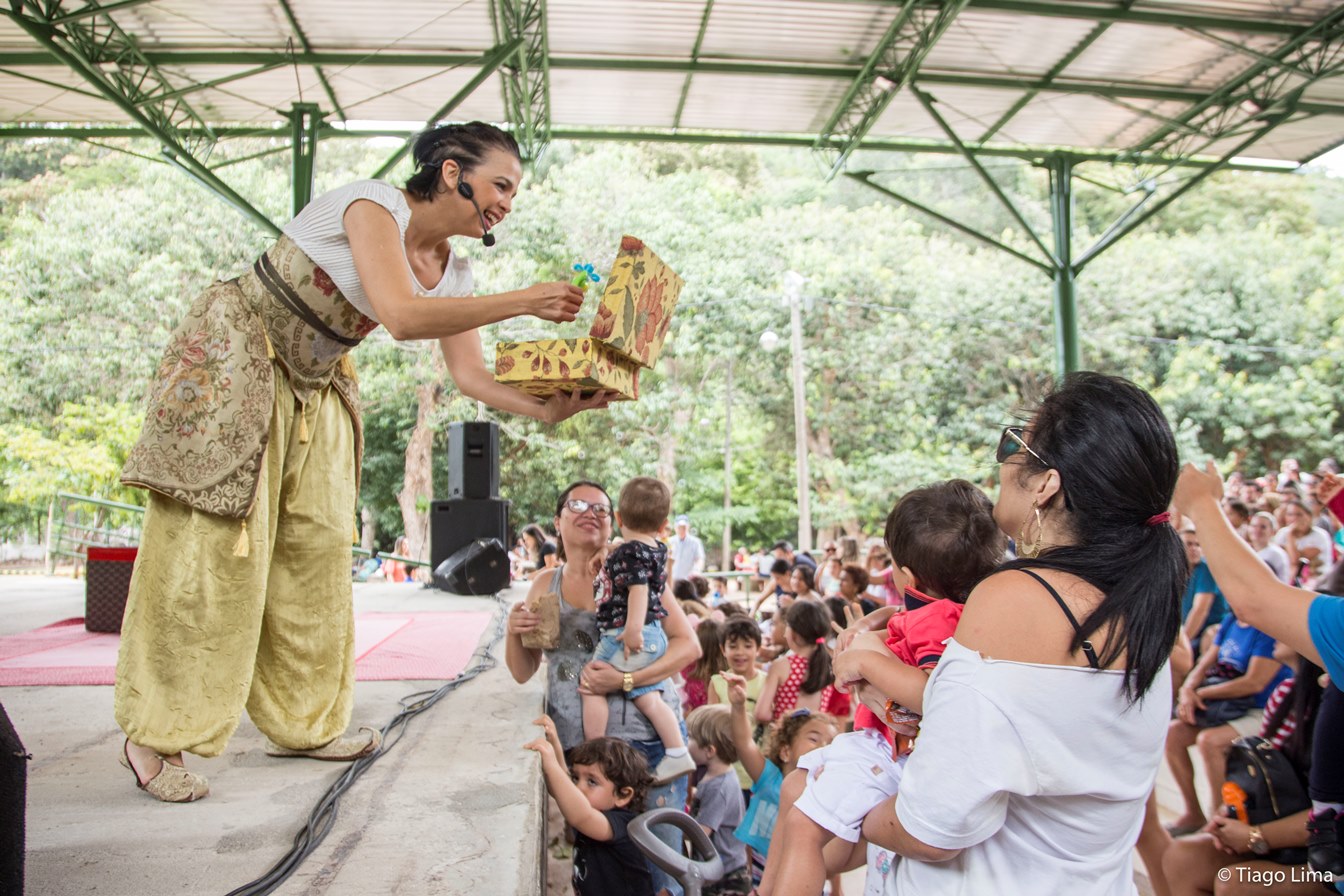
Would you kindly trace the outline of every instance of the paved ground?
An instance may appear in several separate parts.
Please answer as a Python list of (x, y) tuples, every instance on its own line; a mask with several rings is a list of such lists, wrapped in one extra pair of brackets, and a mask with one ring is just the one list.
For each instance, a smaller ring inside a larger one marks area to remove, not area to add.
[[(0, 689), (0, 699), (32, 758), (29, 768), (27, 824), (27, 893), (31, 896), (160, 896), (228, 892), (261, 876), (285, 854), (315, 803), (348, 766), (264, 756), (262, 735), (245, 719), (224, 757), (190, 763), (210, 779), (213, 794), (198, 805), (165, 805), (136, 791), (131, 775), (116, 762), (123, 738), (112, 719), (111, 687), (26, 687)], [(500, 663), (411, 720), (400, 740), (348, 790), (327, 840), (278, 892), (284, 894), (535, 894), (541, 888), (542, 788), (534, 756), (520, 749), (543, 702), (540, 677), (519, 688)], [(83, 613), (83, 581), (31, 576), (0, 576), (0, 634), (11, 634)], [(453, 596), (412, 585), (356, 584), (356, 611), (471, 610), (494, 607), (493, 600)], [(442, 682), (360, 682), (356, 688), (355, 723), (382, 727), (400, 711), (399, 699)]]
[[(0, 699), (30, 754), (27, 821), (27, 893), (31, 896), (169, 896), (173, 894), (225, 894), (261, 876), (286, 853), (312, 808), (347, 766), (265, 757), (261, 734), (245, 719), (224, 757), (191, 763), (210, 778), (213, 794), (200, 804), (163, 805), (136, 791), (130, 774), (116, 762), (122, 739), (112, 719), (111, 687), (23, 687), (0, 689)], [(543, 788), (533, 757), (520, 749), (542, 704), (541, 677), (517, 687), (500, 663), (411, 720), (400, 740), (347, 791), (328, 839), (277, 892), (284, 894), (535, 894), (542, 891)], [(0, 577), (0, 636), (83, 615), (83, 581), (26, 575)], [(458, 597), (414, 586), (374, 582), (355, 585), (356, 611), (477, 610), (495, 606), (491, 600)], [(362, 682), (356, 685), (355, 723), (382, 727), (400, 711), (402, 698), (442, 682)], [(1174, 817), (1180, 799), (1164, 767), (1158, 789), (1164, 820)], [(845, 876), (846, 896), (862, 893), (861, 872)], [(566, 892), (563, 869), (553, 867), (551, 893)], [(1141, 893), (1150, 892), (1136, 858)]]

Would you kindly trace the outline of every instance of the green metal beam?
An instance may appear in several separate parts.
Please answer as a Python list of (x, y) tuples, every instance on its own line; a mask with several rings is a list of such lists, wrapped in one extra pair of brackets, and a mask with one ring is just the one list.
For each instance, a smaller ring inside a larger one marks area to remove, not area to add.
[[(433, 113), (426, 121), (426, 128), (433, 127), (469, 96), (509, 58), (517, 51), (523, 41), (520, 37), (495, 48), (479, 60), (482, 65), (477, 74), (440, 108)], [(404, 144), (386, 160), (372, 176), (373, 179), (380, 179), (393, 169), (410, 150), (415, 137), (411, 135)]]
[(296, 216), (308, 203), (312, 197), (315, 167), (315, 157), (322, 116), (319, 105), (311, 103), (295, 103), (287, 113), (290, 120), (291, 136), (291, 186), (292, 190), (291, 217)]
[(1075, 285), (1076, 274), (1072, 261), (1073, 208), (1072, 179), (1073, 161), (1069, 156), (1061, 154), (1049, 160), (1051, 212), (1057, 264), (1053, 271), (1056, 348), (1056, 370), (1062, 376), (1080, 369), (1080, 350)]
[(25, 80), (63, 91), (73, 93), (90, 98), (101, 100), (105, 98), (101, 94), (79, 88), (73, 87), (43, 78), (31, 75), (12, 69), (0, 68), (0, 74)]
[[(707, 0), (703, 11), (698, 33), (691, 52), (691, 62), (693, 66), (698, 61), (701, 49), (715, 0)], [(682, 116), (694, 73), (689, 71), (685, 77), (673, 121), (672, 128), (675, 130), (679, 128)]]
[(933, 98), (916, 87), (911, 87), (914, 95), (930, 116), (1000, 202), (1041, 251), (1050, 264), (1057, 266), (1060, 262), (1054, 257), (1031, 225), (994, 179), (936, 109)]
[[(1316, 68), (1306, 66), (1317, 73), (1315, 78), (1304, 79), (1294, 78), (1288, 101), (1294, 104), (1313, 83), (1337, 73), (1344, 67), (1335, 56), (1344, 37), (1344, 6), (1338, 6), (1313, 25), (1290, 38), (1263, 59), (1257, 60), (1213, 92), (1175, 116), (1178, 121), (1209, 135), (1207, 146), (1220, 139), (1233, 119), (1253, 119), (1259, 116), (1259, 111), (1236, 113), (1245, 101), (1250, 100), (1262, 109), (1275, 100), (1285, 99), (1282, 93), (1289, 76), (1301, 67), (1293, 57), (1303, 60), (1331, 58), (1331, 62)], [(1174, 125), (1161, 126), (1135, 147), (1146, 151), (1155, 150), (1178, 156), (1181, 152), (1171, 152), (1175, 145), (1190, 138)]]
[[(910, 83), (928, 53), (969, 0), (906, 0), (825, 125), (821, 130), (814, 148), (832, 157), (828, 180), (843, 169), (849, 157), (860, 144), (896, 94)], [(832, 150), (832, 141), (840, 137), (840, 149)]]
[[(297, 19), (288, 0), (277, 0), (300, 44), (305, 52), (312, 52), (313, 48)], [(314, 70), (334, 111), (342, 121), (347, 120), (347, 115), (339, 102), (321, 66), (317, 65)]]
[(279, 62), (259, 66), (213, 79), (209, 81), (194, 83), (183, 87), (146, 96), (137, 101), (142, 105), (152, 105), (181, 97), (236, 81), (251, 77), (283, 66), (288, 63)]
[(1055, 273), (1055, 267), (1020, 251), (1006, 244), (905, 195), (872, 181), (873, 172), (845, 172), (846, 176), (866, 185), (870, 188), (918, 211), (976, 240), (1013, 256), (1051, 275)]
[(1120, 8), (1112, 3), (1093, 0), (1059, 0), (1052, 2), (1045, 0), (971, 0), (971, 9), (1015, 13), (1023, 15), (1064, 18), (1114, 23), (1127, 23), (1176, 27), (1208, 28), (1254, 34), (1292, 35), (1310, 23), (1296, 23), (1284, 18), (1273, 19), (1250, 16), (1224, 16), (1213, 14), (1205, 14), (1177, 9), (1170, 11), (1148, 7), (1138, 10)]
[[(164, 157), (270, 232), (278, 235), (279, 228), (207, 167), (194, 151), (198, 147), (212, 148), (218, 136), (195, 111), (178, 97), (161, 104), (143, 104), (147, 88), (160, 93), (173, 88), (153, 64), (144, 61), (136, 43), (105, 15), (67, 22), (59, 28), (51, 23), (50, 9), (24, 0), (12, 0), (7, 16), (43, 47), (79, 75), (161, 145)], [(103, 63), (114, 64), (105, 71)]]
[(490, 7), (496, 42), (501, 45), (520, 40), (513, 64), (502, 67), (501, 76), (504, 106), (507, 120), (512, 124), (525, 159), (534, 162), (540, 157), (550, 139), (549, 55), (545, 0), (491, 0)]
[[(448, 68), (475, 63), (481, 55), (472, 53), (410, 53), (316, 52), (288, 54), (282, 51), (242, 48), (228, 51), (144, 51), (143, 58), (160, 66), (255, 65), (303, 65), (308, 66)], [(965, 74), (922, 69), (918, 80), (926, 86), (948, 86), (1016, 91), (1043, 91), (1145, 100), (1196, 103), (1206, 98), (1209, 91), (1174, 83), (1120, 82), (1058, 76), (1054, 79), (990, 73)], [(862, 68), (852, 65), (807, 65), (803, 64), (608, 57), (550, 57), (549, 69), (564, 70), (736, 75), (854, 80)], [(45, 52), (0, 50), (0, 67), (50, 66), (58, 62)], [(1299, 108), (1313, 114), (1344, 115), (1344, 102), (1321, 99), (1299, 103)]]
[(53, 17), (52, 23), (58, 26), (90, 17), (106, 15), (129, 8), (147, 4), (155, 0), (118, 0), (120, 1), (101, 5), (90, 3), (84, 8)]
[[(552, 129), (552, 139), (577, 141), (809, 147), (814, 145), (816, 137), (810, 134), (771, 134), (679, 129), (626, 129), (562, 127)], [(1120, 151), (1102, 152), (1075, 152), (1066, 147), (971, 146), (978, 156), (1000, 158), (1013, 158), (1036, 162), (1059, 152), (1069, 152), (1077, 163), (1095, 163), (1105, 165), (1161, 165), (1199, 169), (1222, 164), (1221, 160), (1211, 157), (1171, 158)], [(0, 125), (0, 138), (135, 138), (145, 136), (141, 130), (124, 126), (56, 126), (37, 124), (33, 125)], [(871, 138), (864, 143), (865, 150), (946, 155), (961, 155), (952, 144), (929, 140)], [(366, 139), (374, 137), (406, 138), (411, 135), (403, 128), (379, 128), (352, 130), (325, 125), (319, 132), (322, 139)], [(288, 128), (267, 127), (217, 127), (211, 132), (222, 139), (257, 138), (288, 140)], [(1246, 172), (1285, 173), (1304, 163), (1291, 162), (1285, 163), (1233, 162), (1226, 167)]]
[(1090, 248), (1072, 266), (1074, 274), (1080, 273), (1084, 267), (1130, 232), (1142, 225), (1177, 199), (1192, 189), (1214, 173), (1226, 167), (1229, 162), (1267, 134), (1289, 117), (1290, 112), (1283, 112), (1269, 117), (1258, 131), (1251, 134), (1223, 156), (1221, 165), (1214, 165), (1197, 171), (1183, 184), (1147, 209), (1144, 213), (1134, 218), (1121, 228), (1110, 230)]

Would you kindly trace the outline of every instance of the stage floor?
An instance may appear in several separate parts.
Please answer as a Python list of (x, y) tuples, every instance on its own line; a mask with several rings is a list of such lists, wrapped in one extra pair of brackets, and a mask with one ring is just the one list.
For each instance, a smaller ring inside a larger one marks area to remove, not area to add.
[[(164, 805), (137, 791), (131, 775), (117, 761), (123, 739), (112, 717), (111, 686), (23, 686), (0, 688), (0, 700), (31, 757), (28, 777), (26, 887), (28, 896), (225, 894), (260, 877), (285, 854), (319, 798), (348, 767), (343, 764), (266, 757), (263, 737), (245, 717), (223, 757), (188, 761), (211, 780), (212, 795), (197, 805)], [(322, 845), (277, 892), (339, 894), (535, 894), (541, 888), (542, 785), (534, 756), (520, 747), (534, 735), (530, 721), (541, 712), (543, 687), (540, 675), (523, 687), (515, 684), (502, 664), (502, 641), (493, 650), (500, 663), (410, 720), (400, 739), (351, 786), (342, 799), (334, 827)], [(15, 634), (83, 614), (84, 581), (26, 575), (0, 577), (0, 635)], [(356, 613), (494, 612), (495, 600), (455, 596), (411, 584), (355, 583)], [(400, 698), (438, 686), (438, 681), (358, 681), (354, 724), (382, 727), (401, 710)], [(480, 640), (487, 645), (497, 628), (491, 622)], [(504, 597), (519, 600), (522, 587)]]

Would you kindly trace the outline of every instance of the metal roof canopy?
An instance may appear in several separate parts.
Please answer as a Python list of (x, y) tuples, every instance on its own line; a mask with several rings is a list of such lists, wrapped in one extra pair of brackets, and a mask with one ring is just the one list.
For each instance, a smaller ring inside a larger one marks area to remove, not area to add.
[[(1079, 367), (1074, 279), (1091, 260), (1218, 169), (1291, 170), (1344, 142), (1344, 8), (1331, 0), (569, 0), (403, 0), (391, 7), (348, 0), (11, 0), (0, 12), (0, 121), (0, 137), (152, 136), (165, 158), (274, 233), (279, 229), (223, 180), (211, 150), (232, 137), (276, 136), (292, 148), (294, 211), (310, 196), (316, 145), (321, 138), (409, 132), (403, 122), (480, 119), (508, 122), (531, 159), (553, 138), (811, 145), (831, 177), (842, 173), (1042, 270), (1054, 280), (1058, 368), (1064, 372)], [(877, 182), (876, 172), (848, 170), (858, 148), (961, 154), (1024, 232), (1020, 248), (987, 236)], [(1140, 197), (1092, 247), (1074, 256), (1071, 184), (1083, 165), (1106, 166), (1117, 188)], [(1023, 159), (1050, 171), (1052, 240), (1039, 235), (980, 161), (997, 155)], [(427, 118), (425, 97), (449, 98)], [(382, 177), (403, 157), (404, 147), (375, 174)]]

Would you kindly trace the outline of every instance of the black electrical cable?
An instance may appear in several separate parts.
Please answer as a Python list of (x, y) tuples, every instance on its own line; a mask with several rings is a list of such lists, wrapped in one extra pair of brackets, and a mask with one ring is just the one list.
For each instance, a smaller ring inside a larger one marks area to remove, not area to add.
[(498, 664), (492, 652), (504, 636), (507, 611), (504, 600), (495, 595), (496, 611), (495, 628), (490, 641), (476, 650), (471, 657), (472, 663), (460, 674), (435, 690), (411, 693), (399, 701), (403, 708), (382, 730), (383, 742), (377, 751), (352, 763), (330, 788), (324, 793), (310, 813), (306, 823), (295, 835), (292, 848), (262, 876), (228, 892), (225, 896), (264, 896), (273, 892), (298, 869), (323, 841), (336, 822), (340, 798), (367, 769), (393, 748), (400, 739), (409, 720), (433, 706), (445, 696)]

